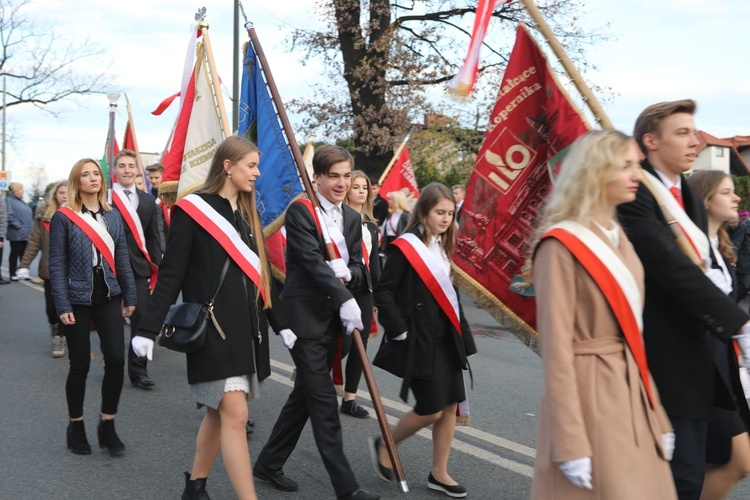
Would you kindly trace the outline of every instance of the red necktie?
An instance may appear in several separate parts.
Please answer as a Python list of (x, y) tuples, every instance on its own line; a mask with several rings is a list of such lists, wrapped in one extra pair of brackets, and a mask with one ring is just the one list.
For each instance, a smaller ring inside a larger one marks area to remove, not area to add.
[(669, 190), (672, 194), (676, 200), (680, 207), (684, 209), (684, 206), (682, 198), (680, 189), (675, 186), (672, 186)]

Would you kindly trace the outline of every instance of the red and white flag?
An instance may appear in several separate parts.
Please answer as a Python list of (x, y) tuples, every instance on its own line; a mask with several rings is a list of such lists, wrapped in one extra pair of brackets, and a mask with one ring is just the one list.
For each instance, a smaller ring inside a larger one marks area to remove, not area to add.
[(419, 190), (409, 156), (409, 152), (407, 148), (403, 148), (399, 157), (386, 177), (382, 182), (380, 191), (385, 199), (389, 201), (388, 193), (396, 191), (402, 191), (407, 197), (407, 199), (414, 200), (419, 197)]
[(496, 5), (508, 4), (512, 0), (478, 0), (475, 15), (475, 19), (467, 55), (461, 68), (451, 81), (449, 87), (452, 92), (462, 96), (467, 96), (473, 91), (477, 78), (479, 70), (480, 51), (494, 10)]

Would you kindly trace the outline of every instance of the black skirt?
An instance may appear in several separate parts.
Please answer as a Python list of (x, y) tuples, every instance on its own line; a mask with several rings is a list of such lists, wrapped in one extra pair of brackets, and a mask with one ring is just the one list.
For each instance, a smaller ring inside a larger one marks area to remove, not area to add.
[(449, 334), (435, 339), (435, 361), (433, 375), (430, 379), (420, 378), (412, 378), (411, 383), (411, 388), (416, 400), (416, 404), (414, 408), (415, 413), (422, 416), (434, 414), (441, 411), (450, 404), (466, 400), (466, 394), (462, 370), (459, 355), (456, 351), (455, 343)]

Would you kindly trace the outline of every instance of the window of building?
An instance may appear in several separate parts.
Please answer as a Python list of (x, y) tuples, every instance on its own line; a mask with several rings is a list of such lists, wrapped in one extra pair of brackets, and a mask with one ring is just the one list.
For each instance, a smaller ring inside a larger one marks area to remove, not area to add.
[(718, 157), (724, 157), (724, 148), (715, 148), (715, 156)]

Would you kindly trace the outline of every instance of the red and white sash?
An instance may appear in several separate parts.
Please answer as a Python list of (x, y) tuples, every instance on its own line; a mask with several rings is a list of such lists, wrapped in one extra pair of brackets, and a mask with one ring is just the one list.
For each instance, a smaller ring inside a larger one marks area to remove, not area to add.
[[(307, 199), (301, 199), (296, 202), (303, 203), (310, 212), (317, 226), (319, 232), (323, 235), (325, 243), (332, 243), (337, 258), (341, 258), (348, 266), (349, 262), (349, 253), (344, 236), (333, 221), (323, 210), (313, 209), (312, 203)], [(325, 223), (325, 233), (321, 224), (321, 218)]]
[(156, 203), (159, 208), (162, 212), (166, 226), (169, 227), (171, 223), (170, 209), (163, 201), (161, 198), (156, 197)]
[(67, 206), (63, 206), (58, 210), (64, 215), (70, 219), (78, 228), (82, 230), (91, 241), (102, 256), (102, 257), (109, 265), (116, 277), (117, 275), (114, 258), (115, 244), (107, 229), (92, 217), (84, 217), (80, 212), (76, 212)]
[(50, 231), (51, 222), (46, 220), (42, 220), (41, 223), (45, 230), (48, 232)]
[(194, 194), (189, 194), (179, 200), (175, 205), (182, 209), (215, 239), (259, 290), (262, 299), (266, 302), (266, 292), (262, 284), (260, 260), (258, 256), (241, 238), (232, 224), (199, 196)]
[(644, 170), (642, 174), (649, 178), (651, 184), (657, 192), (657, 202), (663, 204), (674, 217), (677, 223), (693, 248), (705, 265), (706, 269), (710, 269), (711, 265), (710, 250), (710, 243), (707, 237), (700, 228), (696, 226), (683, 209), (677, 202), (675, 198), (660, 179)]
[(458, 298), (449, 275), (446, 271), (443, 263), (438, 260), (434, 253), (430, 251), (420, 238), (411, 233), (405, 233), (394, 240), (392, 244), (397, 246), (405, 256), (410, 264), (415, 270), (460, 336), (462, 334), (460, 322)]
[(608, 303), (622, 331), (627, 344), (636, 362), (641, 379), (652, 407), (654, 403), (651, 389), (645, 350), (642, 334), (643, 328), (643, 296), (633, 275), (612, 248), (592, 231), (579, 223), (571, 221), (563, 221), (551, 227), (543, 234), (541, 238), (554, 238), (560, 241), (582, 265), (597, 284)]
[[(144, 256), (148, 262), (151, 276), (150, 277), (149, 287), (153, 290), (156, 284), (158, 272), (158, 268), (153, 262), (146, 247), (144, 233), (140, 219), (133, 205), (127, 198), (122, 187), (119, 183), (114, 183), (112, 191), (112, 199), (115, 206), (121, 214), (133, 237), (140, 251)], [(136, 187), (133, 187), (132, 197), (138, 195), (135, 191)]]

